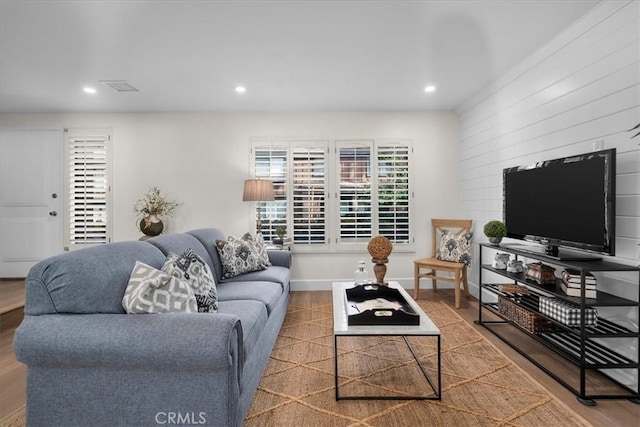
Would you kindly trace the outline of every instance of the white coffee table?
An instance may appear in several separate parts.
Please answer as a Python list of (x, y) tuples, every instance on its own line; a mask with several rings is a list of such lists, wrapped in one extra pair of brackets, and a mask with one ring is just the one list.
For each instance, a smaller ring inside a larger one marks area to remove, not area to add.
[[(332, 286), (333, 308), (334, 344), (334, 371), (336, 400), (347, 399), (396, 400), (441, 400), (441, 340), (440, 330), (404, 289), (396, 282), (389, 282), (388, 286), (398, 290), (410, 306), (420, 317), (420, 324), (415, 326), (395, 325), (352, 326), (348, 325), (348, 311), (345, 294), (345, 289), (354, 287), (354, 282), (334, 282)], [(430, 396), (339, 396), (338, 385), (338, 337), (355, 337), (358, 336), (402, 336), (429, 385), (435, 394)], [(437, 386), (434, 385), (410, 344), (407, 340), (406, 336), (413, 336), (434, 337), (437, 341)]]

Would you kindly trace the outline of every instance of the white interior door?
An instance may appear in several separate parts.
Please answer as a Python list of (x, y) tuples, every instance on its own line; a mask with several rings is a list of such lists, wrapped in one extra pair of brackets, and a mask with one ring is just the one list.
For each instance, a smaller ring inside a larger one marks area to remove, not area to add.
[(63, 139), (61, 130), (1, 130), (0, 135), (0, 278), (11, 278), (26, 277), (30, 267), (40, 260), (63, 251), (63, 190), (62, 186), (63, 166)]

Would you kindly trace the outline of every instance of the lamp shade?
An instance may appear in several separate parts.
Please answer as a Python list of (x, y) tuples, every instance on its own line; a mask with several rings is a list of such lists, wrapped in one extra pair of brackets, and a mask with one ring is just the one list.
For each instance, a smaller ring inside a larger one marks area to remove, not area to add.
[(243, 201), (274, 201), (274, 193), (273, 182), (269, 180), (255, 179), (249, 179), (244, 181)]

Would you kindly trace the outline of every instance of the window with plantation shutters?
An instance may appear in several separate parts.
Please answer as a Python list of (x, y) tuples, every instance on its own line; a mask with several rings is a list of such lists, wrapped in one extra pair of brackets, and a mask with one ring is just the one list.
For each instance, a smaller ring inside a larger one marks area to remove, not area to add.
[(339, 243), (347, 244), (368, 242), (372, 236), (373, 225), (372, 206), (372, 186), (371, 161), (372, 143), (361, 142), (350, 143), (340, 144), (337, 150), (338, 154), (339, 174), (338, 192), (339, 198)]
[(327, 148), (323, 146), (314, 147), (294, 146), (292, 150), (292, 190), (293, 244), (326, 244), (326, 199), (327, 185), (325, 172), (326, 166), (326, 156)]
[(377, 199), (378, 233), (388, 238), (396, 244), (409, 242), (409, 146), (401, 144), (391, 144), (389, 145), (378, 145), (376, 150), (377, 172)]
[(105, 132), (79, 132), (68, 129), (65, 141), (67, 190), (66, 195), (66, 245), (69, 249), (91, 245), (108, 243), (110, 239), (109, 212), (110, 188), (109, 169), (110, 135)]
[(255, 202), (259, 205), (262, 224), (262, 234), (265, 241), (272, 241), (277, 237), (276, 228), (281, 227), (288, 229), (289, 225), (287, 219), (288, 195), (287, 197), (288, 145), (274, 144), (270, 144), (265, 146), (258, 146), (254, 148), (254, 167), (255, 177), (267, 179), (273, 181), (274, 191), (274, 201), (262, 202)]
[(363, 251), (372, 237), (381, 233), (392, 241), (396, 250), (406, 249), (411, 251), (413, 242), (410, 237), (412, 192), (410, 186), (410, 167), (412, 150), (410, 142), (405, 140), (362, 140), (253, 142), (252, 147), (253, 174), (258, 177), (274, 180), (275, 202), (261, 202), (261, 212), (263, 236), (267, 242), (276, 238), (275, 228), (284, 225), (287, 237), (291, 237), (295, 251), (310, 251), (320, 249), (327, 251)]

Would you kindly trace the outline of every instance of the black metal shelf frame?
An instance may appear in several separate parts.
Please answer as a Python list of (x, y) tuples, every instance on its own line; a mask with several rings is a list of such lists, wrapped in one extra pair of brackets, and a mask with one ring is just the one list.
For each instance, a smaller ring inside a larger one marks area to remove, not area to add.
[[(489, 271), (523, 284), (535, 295), (545, 295), (573, 302), (581, 307), (583, 321), (585, 308), (600, 306), (634, 306), (640, 311), (640, 303), (598, 291), (598, 299), (588, 299), (584, 297), (584, 285), (581, 297), (569, 297), (563, 294), (557, 283), (550, 285), (541, 285), (526, 278), (524, 273), (511, 273), (481, 264), (479, 270), (479, 314), (477, 323), (486, 328), (539, 368), (576, 395), (581, 403), (592, 406), (596, 404), (594, 399), (628, 399), (635, 403), (640, 403), (640, 391), (633, 390), (608, 376), (610, 381), (625, 390), (627, 394), (587, 394), (586, 385), (586, 371), (591, 370), (624, 369), (636, 369), (638, 373), (638, 385), (640, 389), (640, 349), (635, 361), (593, 340), (595, 338), (634, 338), (640, 341), (640, 331), (631, 330), (599, 316), (595, 326), (585, 326), (584, 321), (580, 327), (569, 327), (543, 314), (525, 299), (520, 300), (517, 296), (500, 291), (498, 283), (483, 283), (483, 271)], [(492, 327), (497, 324), (508, 324), (518, 329), (563, 357), (579, 368), (580, 378), (580, 386), (576, 389), (548, 368), (520, 349), (505, 336)], [(557, 327), (557, 331), (534, 334), (514, 323), (499, 312), (497, 303), (483, 302), (482, 298), (483, 290), (511, 299), (527, 310), (552, 321)], [(607, 262), (559, 262), (526, 252), (512, 249), (508, 247), (480, 244), (480, 261), (483, 247), (515, 254), (517, 259), (519, 255), (580, 270), (583, 274), (590, 271), (638, 271), (638, 284), (640, 288), (640, 267), (634, 267)], [(482, 320), (483, 308), (504, 320), (498, 321)]]

